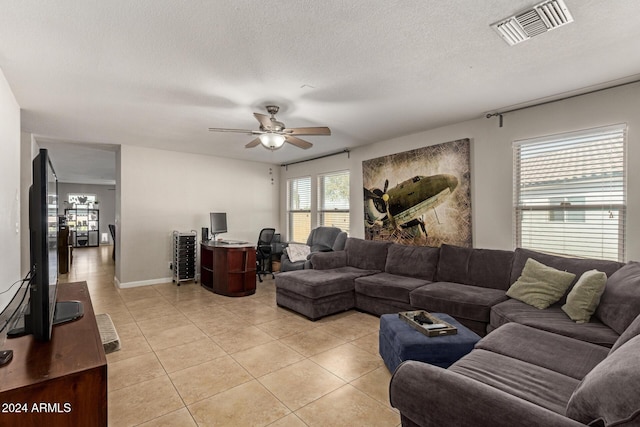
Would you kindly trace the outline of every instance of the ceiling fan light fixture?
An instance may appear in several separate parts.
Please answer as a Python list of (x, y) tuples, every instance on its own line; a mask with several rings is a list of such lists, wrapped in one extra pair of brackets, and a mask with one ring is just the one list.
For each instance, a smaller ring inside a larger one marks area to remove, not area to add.
[(260, 125), (259, 131), (241, 129), (221, 128), (209, 128), (209, 131), (218, 132), (231, 132), (242, 133), (250, 135), (259, 135), (244, 146), (247, 148), (252, 148), (261, 145), (272, 151), (281, 148), (285, 142), (302, 149), (310, 149), (314, 145), (298, 136), (303, 135), (331, 135), (331, 131), (327, 126), (319, 127), (310, 127), (288, 128), (281, 122), (275, 119), (275, 113), (278, 113), (279, 107), (271, 105), (266, 108), (272, 117), (258, 113), (252, 113)]
[(260, 141), (264, 147), (271, 150), (275, 150), (279, 148), (284, 144), (285, 140), (284, 136), (276, 133), (268, 132), (259, 135)]

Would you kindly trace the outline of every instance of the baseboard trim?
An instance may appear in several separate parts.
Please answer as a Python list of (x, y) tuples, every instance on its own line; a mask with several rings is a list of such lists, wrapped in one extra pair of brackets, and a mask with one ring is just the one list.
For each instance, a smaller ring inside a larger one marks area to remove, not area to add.
[(129, 282), (121, 282), (116, 278), (114, 278), (115, 285), (120, 289), (132, 288), (137, 287), (153, 285), (164, 283), (172, 282), (171, 276), (166, 278), (161, 278), (149, 280)]

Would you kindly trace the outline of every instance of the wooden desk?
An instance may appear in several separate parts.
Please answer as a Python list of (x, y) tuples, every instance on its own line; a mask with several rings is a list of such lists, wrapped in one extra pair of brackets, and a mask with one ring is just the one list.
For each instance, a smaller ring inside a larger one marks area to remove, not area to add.
[(223, 244), (213, 241), (201, 242), (201, 270), (200, 281), (202, 286), (206, 289), (218, 294), (236, 297), (254, 294), (256, 289), (256, 250), (254, 246), (247, 244)]
[(58, 301), (75, 300), (82, 301), (84, 308), (84, 316), (74, 322), (53, 326), (51, 342), (38, 342), (30, 335), (12, 339), (7, 339), (3, 349), (14, 350), (13, 358), (10, 363), (0, 368), (0, 425), (16, 427), (49, 426), (107, 426), (107, 362), (98, 329), (86, 282), (59, 284)]

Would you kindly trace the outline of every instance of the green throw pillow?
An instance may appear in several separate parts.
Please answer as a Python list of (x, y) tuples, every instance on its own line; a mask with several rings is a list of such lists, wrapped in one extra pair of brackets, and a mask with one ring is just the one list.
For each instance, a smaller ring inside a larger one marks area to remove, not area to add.
[(606, 273), (594, 269), (583, 273), (568, 295), (566, 302), (561, 308), (570, 318), (578, 323), (583, 323), (588, 322), (591, 316), (595, 311), (600, 301), (600, 299), (604, 291), (607, 280)]
[(540, 309), (545, 309), (554, 303), (560, 300), (575, 278), (575, 274), (558, 270), (543, 264), (529, 257), (526, 263), (519, 278), (511, 286), (507, 292), (508, 296)]

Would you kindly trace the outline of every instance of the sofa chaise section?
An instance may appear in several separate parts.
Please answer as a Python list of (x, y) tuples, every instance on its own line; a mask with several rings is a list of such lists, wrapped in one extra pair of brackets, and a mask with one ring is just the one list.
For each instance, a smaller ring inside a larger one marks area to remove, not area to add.
[(390, 399), (393, 406), (400, 410), (404, 426), (436, 426), (449, 425), (506, 426), (520, 425), (535, 426), (551, 425), (556, 426), (586, 425), (609, 426), (636, 426), (640, 424), (640, 389), (636, 386), (640, 380), (640, 315), (610, 350), (591, 343), (514, 323), (505, 325), (492, 332), (478, 343), (473, 351), (446, 370), (411, 360), (400, 365), (393, 375), (390, 386)]
[(585, 427), (582, 423), (569, 419), (563, 415), (512, 395), (505, 391), (450, 370), (415, 361), (408, 361), (400, 365), (393, 375), (390, 385), (390, 404), (401, 412), (402, 427), (432, 427), (455, 426), (494, 427), (509, 427), (526, 425), (528, 427)]
[(363, 246), (363, 241), (356, 239), (347, 239), (344, 251), (314, 253), (311, 259), (314, 269), (292, 271), (281, 273), (276, 276), (276, 301), (279, 306), (288, 308), (302, 314), (312, 320), (351, 309), (355, 307), (354, 282), (357, 278), (378, 273), (384, 269), (389, 243), (385, 242), (371, 242), (364, 251)]
[(276, 302), (278, 306), (285, 307), (304, 315), (311, 320), (315, 320), (333, 314), (352, 309), (355, 303), (354, 294), (354, 279), (363, 275), (376, 273), (376, 271), (362, 270), (349, 267), (343, 267), (330, 270), (298, 270), (281, 273), (276, 276), (277, 285), (276, 296)]

